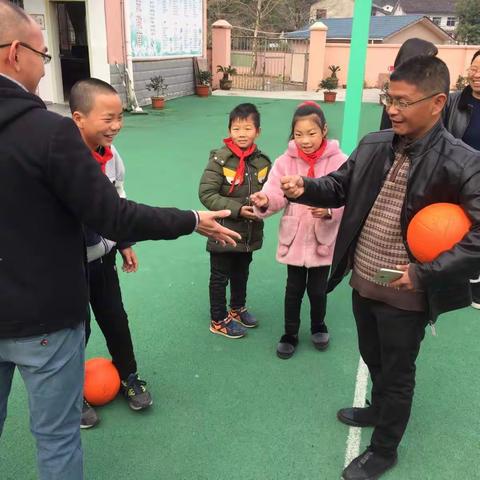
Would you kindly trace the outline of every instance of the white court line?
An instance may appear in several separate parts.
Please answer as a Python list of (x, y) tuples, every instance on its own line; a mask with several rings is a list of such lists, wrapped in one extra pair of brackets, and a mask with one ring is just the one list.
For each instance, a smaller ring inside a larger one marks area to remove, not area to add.
[[(360, 357), (358, 365), (354, 398), (353, 407), (364, 407), (366, 398), (368, 379), (369, 372), (367, 367), (361, 357)], [(362, 429), (358, 427), (350, 427), (347, 441), (344, 466), (347, 466), (352, 460), (358, 456), (360, 452), (361, 432)]]

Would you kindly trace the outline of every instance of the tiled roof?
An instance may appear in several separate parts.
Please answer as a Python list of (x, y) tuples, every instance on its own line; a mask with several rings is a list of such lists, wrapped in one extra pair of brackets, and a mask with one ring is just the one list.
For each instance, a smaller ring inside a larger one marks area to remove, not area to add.
[[(424, 17), (421, 15), (401, 15), (397, 16), (371, 16), (369, 36), (369, 40), (377, 39), (381, 40), (392, 35), (406, 27), (419, 21)], [(350, 39), (352, 30), (352, 18), (326, 18), (321, 20), (328, 28), (327, 39)], [(310, 25), (306, 25), (303, 29), (293, 32), (286, 33), (284, 37), (301, 39), (304, 38), (309, 38), (310, 33), (309, 30)]]

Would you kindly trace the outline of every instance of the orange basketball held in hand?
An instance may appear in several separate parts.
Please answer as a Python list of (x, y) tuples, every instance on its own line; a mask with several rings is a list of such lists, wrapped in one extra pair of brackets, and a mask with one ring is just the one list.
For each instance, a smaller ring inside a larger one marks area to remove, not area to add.
[(120, 388), (120, 378), (117, 369), (110, 360), (103, 358), (93, 358), (85, 361), (85, 371), (84, 394), (85, 399), (92, 405), (97, 406), (106, 404), (115, 398)]
[(450, 249), (464, 237), (471, 227), (471, 222), (463, 210), (459, 205), (448, 203), (436, 203), (428, 206), (419, 211), (413, 218), (410, 223), (407, 230), (407, 241), (411, 252), (419, 262), (431, 262), (442, 253)]

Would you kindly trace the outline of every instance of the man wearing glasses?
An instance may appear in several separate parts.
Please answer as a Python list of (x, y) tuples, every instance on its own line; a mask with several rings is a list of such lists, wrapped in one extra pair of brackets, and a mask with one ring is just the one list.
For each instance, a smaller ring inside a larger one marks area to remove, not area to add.
[[(468, 85), (461, 91), (455, 92), (451, 94), (445, 110), (444, 121), (446, 127), (456, 138), (460, 138), (466, 143), (477, 150), (480, 150), (480, 49), (473, 56), (470, 66), (467, 71), (467, 75)], [(476, 309), (480, 309), (480, 274), (470, 280), (472, 295), (472, 301), (471, 306)]]
[(8, 399), (15, 367), (19, 370), (28, 392), (31, 430), (36, 439), (38, 468), (41, 480), (83, 480), (83, 473), (80, 422), (84, 369), (84, 323), (88, 314), (88, 296), (83, 224), (114, 240), (173, 239), (196, 231), (220, 242), (234, 245), (239, 235), (219, 225), (214, 219), (228, 216), (230, 211), (214, 212), (185, 211), (172, 208), (154, 208), (121, 199), (90, 153), (72, 120), (47, 111), (44, 104), (34, 93), (44, 73), (44, 64), (50, 60), (40, 28), (23, 10), (5, 0), (0, 1), (0, 435), (6, 416)]
[[(440, 119), (448, 96), (450, 82), (448, 68), (439, 58), (419, 55), (404, 62), (391, 74), (389, 89), (382, 99), (392, 123), (392, 129), (368, 134), (339, 170), (321, 178), (309, 179), (297, 176), (285, 177), (281, 180), (284, 193), (294, 201), (322, 208), (346, 207), (337, 237), (329, 284), (330, 291), (352, 270), (350, 284), (353, 289), (353, 311), (357, 327), (359, 350), (369, 369), (372, 381), (371, 404), (365, 408), (345, 408), (338, 411), (337, 418), (347, 425), (359, 427), (374, 426), (370, 446), (346, 467), (342, 475), (344, 480), (376, 480), (396, 464), (398, 446), (406, 429), (410, 414), (415, 384), (415, 362), (428, 324), (433, 324), (440, 313), (468, 306), (471, 300), (468, 278), (480, 271), (480, 154), (447, 132)], [(409, 222), (417, 212), (426, 206), (438, 202), (460, 204), (472, 221), (471, 230), (458, 244), (429, 263), (419, 264), (407, 248), (406, 233)], [(390, 282), (381, 279), (377, 274), (381, 269), (398, 270), (401, 277)]]

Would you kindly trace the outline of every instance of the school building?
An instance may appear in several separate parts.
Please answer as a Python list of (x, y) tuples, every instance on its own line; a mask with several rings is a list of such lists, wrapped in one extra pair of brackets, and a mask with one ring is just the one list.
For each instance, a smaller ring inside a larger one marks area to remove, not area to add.
[(70, 89), (77, 80), (91, 76), (107, 81), (117, 88), (126, 101), (124, 84), (129, 76), (134, 80), (134, 87), (140, 106), (150, 103), (150, 93), (146, 88), (146, 83), (152, 75), (162, 75), (168, 86), (166, 96), (171, 97), (194, 94), (193, 65), (192, 57), (206, 57), (206, 16), (207, 0), (103, 0), (63, 1), (43, 0), (10, 0), (25, 9), (41, 26), (52, 61), (46, 67), (45, 77), (40, 82), (38, 94), (45, 102), (62, 103), (67, 102)]

